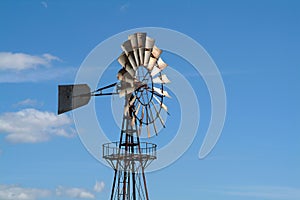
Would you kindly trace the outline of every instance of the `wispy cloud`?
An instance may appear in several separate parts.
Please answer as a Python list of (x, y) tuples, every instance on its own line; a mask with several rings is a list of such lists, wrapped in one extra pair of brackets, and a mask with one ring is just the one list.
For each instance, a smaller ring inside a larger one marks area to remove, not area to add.
[(239, 186), (237, 187), (227, 187), (222, 189), (218, 191), (224, 194), (232, 196), (250, 197), (254, 198), (267, 199), (286, 200), (287, 199), (292, 200), (296, 200), (300, 199), (300, 188), (287, 187), (283, 186)]
[(39, 66), (49, 66), (52, 61), (59, 61), (61, 60), (57, 57), (47, 53), (40, 56), (26, 54), (24, 53), (1, 52), (0, 52), (0, 70), (14, 70), (18, 71), (23, 70), (35, 68)]
[(105, 183), (103, 181), (99, 182), (101, 181), (96, 181), (95, 185), (94, 186), (94, 191), (97, 192), (102, 192), (105, 186)]
[(56, 56), (47, 53), (40, 56), (22, 53), (0, 52), (0, 83), (9, 83), (32, 82), (37, 82), (57, 79), (62, 78), (66, 81), (66, 79), (70, 77), (73, 79), (77, 69), (72, 67), (58, 66), (53, 67), (53, 61), (63, 61)]
[(18, 102), (12, 106), (17, 107), (26, 107), (24, 106), (29, 107), (39, 107), (43, 105), (43, 103), (41, 102), (36, 101), (38, 100), (28, 98), (23, 100), (19, 102)]
[(42, 0), (41, 4), (44, 8), (48, 8), (48, 6), (47, 2), (43, 1)]
[(51, 195), (51, 191), (42, 189), (30, 188), (23, 188), (19, 186), (13, 185), (0, 185), (0, 199), (5, 200), (35, 200), (41, 198), (50, 197)]
[(126, 12), (129, 8), (129, 3), (125, 3), (124, 5), (123, 3), (120, 7), (120, 11), (122, 12)]
[(67, 188), (60, 186), (56, 189), (56, 195), (58, 196), (71, 198), (88, 199), (95, 199), (95, 195), (91, 192), (85, 189), (79, 188)]
[(47, 189), (29, 188), (22, 187), (18, 185), (8, 185), (0, 184), (0, 199), (3, 200), (34, 200), (46, 198), (64, 197), (72, 199), (95, 199), (96, 195), (86, 189), (73, 187), (75, 188), (67, 188), (62, 186), (58, 186), (55, 191), (55, 192), (51, 190)]
[(75, 136), (75, 131), (72, 127), (72, 120), (67, 115), (63, 114), (58, 116), (51, 112), (44, 111), (40, 111), (35, 109), (30, 108), (28, 109), (24, 109), (17, 112), (8, 112), (0, 115), (0, 133), (7, 134), (6, 138), (9, 142), (16, 143), (35, 143), (42, 142), (50, 140), (54, 136), (66, 137), (69, 138)]

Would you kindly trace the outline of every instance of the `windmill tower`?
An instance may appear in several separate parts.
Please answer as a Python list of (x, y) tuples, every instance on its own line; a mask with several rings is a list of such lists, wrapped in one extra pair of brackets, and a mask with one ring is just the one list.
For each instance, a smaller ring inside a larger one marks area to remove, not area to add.
[[(145, 175), (145, 169), (152, 161), (156, 159), (156, 144), (140, 141), (140, 136), (142, 133), (142, 129), (145, 125), (148, 137), (150, 137), (152, 129), (158, 135), (157, 123), (161, 123), (164, 128), (165, 124), (161, 116), (162, 109), (168, 113), (167, 106), (163, 103), (164, 97), (170, 97), (167, 91), (164, 90), (164, 84), (170, 82), (166, 75), (162, 74), (162, 70), (166, 68), (167, 64), (160, 58), (162, 51), (158, 47), (154, 45), (155, 40), (147, 36), (146, 33), (136, 33), (128, 36), (128, 40), (121, 45), (123, 51), (118, 60), (122, 67), (117, 74), (119, 82), (103, 87), (91, 92), (89, 86), (85, 84), (69, 85), (59, 85), (59, 99), (58, 114), (69, 111), (87, 104), (92, 96), (114, 95), (116, 94), (125, 99), (122, 123), (119, 141), (105, 144), (102, 145), (102, 156), (114, 170), (114, 176), (110, 199), (123, 200), (149, 199), (149, 195)], [(103, 92), (105, 89), (114, 88), (113, 92)]]

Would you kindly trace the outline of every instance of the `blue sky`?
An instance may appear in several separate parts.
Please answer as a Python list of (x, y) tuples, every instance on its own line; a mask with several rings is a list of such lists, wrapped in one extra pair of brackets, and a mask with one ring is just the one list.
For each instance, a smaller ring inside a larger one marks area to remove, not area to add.
[[(299, 106), (300, 98), (300, 59), (299, 55), (300, 37), (300, 6), (298, 1), (167, 1), (163, 2), (117, 1), (11, 1), (5, 0), (0, 2), (0, 103), (0, 199), (47, 199), (108, 199), (110, 192), (113, 175), (113, 171), (100, 163), (87, 152), (78, 136), (70, 113), (58, 118), (56, 114), (57, 106), (57, 85), (74, 82), (76, 72), (90, 51), (107, 38), (120, 32), (139, 27), (162, 27), (172, 29), (186, 34), (203, 46), (216, 63), (223, 78), (227, 97), (227, 113), (225, 125), (220, 139), (212, 152), (203, 160), (198, 159), (198, 153), (208, 126), (210, 114), (209, 95), (201, 76), (188, 76), (194, 72), (186, 61), (165, 53), (169, 64), (186, 76), (195, 90), (200, 101), (201, 113), (201, 120), (198, 133), (191, 147), (173, 164), (161, 170), (146, 174), (151, 199), (164, 199), (251, 200), (280, 199), (289, 200), (300, 199), (300, 144)], [(150, 140), (159, 143), (172, 139), (172, 131), (178, 121), (176, 101), (168, 100), (171, 114), (167, 121), (167, 127), (162, 134)], [(97, 109), (103, 103), (109, 102), (107, 98), (96, 100)], [(115, 77), (115, 73), (112, 69), (103, 77)]]

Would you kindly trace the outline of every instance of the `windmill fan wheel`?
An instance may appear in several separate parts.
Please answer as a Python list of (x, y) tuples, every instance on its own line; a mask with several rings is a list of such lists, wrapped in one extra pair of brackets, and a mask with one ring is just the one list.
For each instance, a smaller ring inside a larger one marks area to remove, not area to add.
[(155, 45), (155, 40), (147, 36), (146, 33), (135, 33), (128, 36), (128, 40), (121, 45), (123, 51), (118, 60), (122, 67), (118, 72), (117, 77), (120, 81), (119, 94), (121, 96), (125, 96), (126, 102), (124, 110), (124, 115), (129, 115), (132, 119), (132, 124), (138, 122), (142, 126), (143, 124), (147, 126), (153, 124), (155, 132), (157, 133), (155, 122), (157, 119), (165, 128), (165, 124), (161, 116), (162, 109), (168, 113), (168, 109), (164, 102), (164, 97), (170, 97), (168, 93), (164, 88), (164, 84), (170, 83), (170, 81), (162, 71), (168, 66), (160, 57), (162, 50)]

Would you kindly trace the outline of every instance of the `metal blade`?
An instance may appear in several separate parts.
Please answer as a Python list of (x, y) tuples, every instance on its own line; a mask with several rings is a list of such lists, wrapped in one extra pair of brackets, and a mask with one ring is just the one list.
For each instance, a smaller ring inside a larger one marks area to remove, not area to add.
[(142, 109), (141, 118), (141, 122), (143, 120), (144, 116), (144, 111), (145, 107), (143, 105)]
[(131, 43), (131, 41), (129, 40), (125, 41), (121, 46), (121, 47), (125, 53), (128, 58), (129, 61), (131, 65), (136, 72), (137, 69), (137, 65), (136, 65), (134, 56), (133, 49)]
[(147, 68), (149, 71), (152, 71), (153, 67), (156, 65), (157, 59), (153, 57), (150, 57), (149, 62)]
[(164, 73), (163, 75), (157, 77), (153, 79), (153, 83), (159, 83), (166, 84), (171, 82)]
[(59, 85), (58, 88), (58, 114), (61, 114), (65, 112), (70, 111), (77, 108), (85, 105), (89, 102), (91, 95), (90, 87), (86, 84), (77, 84), (75, 85)]
[(118, 73), (117, 76), (118, 80), (123, 81), (130, 84), (132, 87), (133, 85), (134, 79), (132, 77), (126, 70), (125, 68), (121, 68)]
[(142, 129), (142, 123), (144, 116), (144, 108), (146, 107), (142, 106), (142, 110), (140, 122), (139, 129), (139, 136), (140, 136)]
[(161, 102), (155, 95), (153, 95), (154, 99), (158, 102), (163, 109), (168, 113), (168, 109), (166, 105)]
[(136, 111), (135, 110), (135, 115), (137, 115), (139, 111), (141, 104), (140, 102), (139, 104)]
[(155, 121), (153, 121), (153, 125), (154, 129), (156, 135), (158, 135), (157, 129), (156, 126)]
[(158, 59), (162, 52), (162, 50), (158, 48), (158, 47), (154, 45), (153, 49), (152, 50), (150, 59), (147, 67), (149, 71), (150, 70), (151, 71), (156, 63)]
[(169, 65), (167, 64), (160, 58), (159, 58), (157, 62), (157, 65), (153, 67), (153, 69), (151, 73), (152, 78), (153, 77), (164, 69)]
[(152, 110), (150, 107), (150, 105), (148, 105), (149, 107), (150, 112), (152, 119), (153, 123), (152, 121), (153, 125), (153, 127), (156, 135), (158, 135), (157, 128), (156, 129), (155, 119), (157, 118), (154, 118)]
[(144, 64), (144, 60), (145, 46), (146, 37), (146, 33), (137, 33), (137, 38), (139, 51), (140, 65), (143, 65)]
[(135, 33), (133, 34), (128, 36), (128, 40), (132, 41), (131, 42), (131, 45), (133, 49), (134, 53), (135, 61), (137, 66), (141, 65), (139, 63), (139, 59), (138, 44), (137, 37), (137, 33)]
[(146, 123), (147, 121), (146, 125), (147, 123), (147, 128), (148, 138), (150, 138), (151, 134), (150, 135), (149, 121), (149, 116), (148, 107), (146, 107)]
[(160, 56), (162, 52), (161, 48), (160, 50), (156, 45), (154, 45), (152, 51), (153, 52), (151, 52), (153, 57), (158, 59)]
[(155, 110), (156, 114), (160, 120), (160, 121), (164, 128), (165, 128), (165, 124), (161, 116), (160, 115), (160, 114), (157, 109), (152, 99), (151, 102)]
[(150, 131), (150, 127), (151, 126), (147, 125), (148, 138), (152, 137), (151, 136)]
[(124, 52), (119, 56), (118, 61), (125, 69), (133, 78), (135, 76), (135, 72), (128, 59), (125, 53)]
[(159, 94), (163, 96), (165, 96), (169, 98), (171, 98), (171, 97), (168, 93), (168, 92), (164, 90), (162, 91), (161, 89), (154, 87), (153, 86), (153, 90)]
[(144, 63), (143, 61), (144, 66), (146, 66), (147, 68), (149, 61), (150, 57), (153, 46), (154, 46), (155, 40), (149, 37), (146, 37), (145, 48)]

